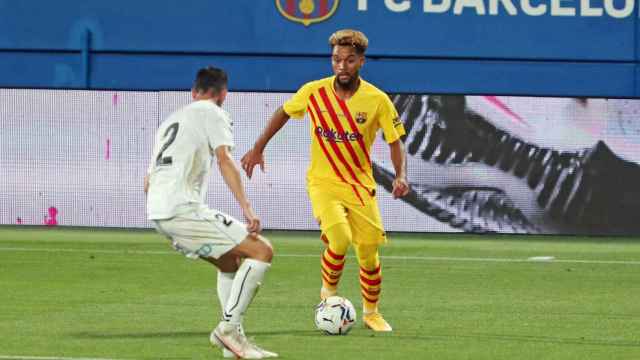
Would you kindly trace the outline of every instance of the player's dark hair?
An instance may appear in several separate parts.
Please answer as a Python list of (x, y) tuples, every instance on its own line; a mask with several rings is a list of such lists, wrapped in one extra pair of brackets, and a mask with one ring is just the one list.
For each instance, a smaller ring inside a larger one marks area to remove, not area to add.
[(210, 66), (200, 69), (197, 73), (194, 83), (193, 87), (196, 91), (205, 93), (212, 89), (213, 91), (213, 95), (219, 94), (223, 89), (227, 87), (228, 77), (224, 70)]

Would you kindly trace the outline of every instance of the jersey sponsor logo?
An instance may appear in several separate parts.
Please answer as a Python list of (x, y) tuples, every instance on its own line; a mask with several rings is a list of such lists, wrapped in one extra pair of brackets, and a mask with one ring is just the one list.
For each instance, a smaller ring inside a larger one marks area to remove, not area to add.
[(276, 0), (275, 2), (280, 14), (289, 20), (300, 23), (306, 26), (326, 20), (334, 14), (339, 4), (339, 0)]
[(398, 127), (398, 126), (402, 125), (402, 120), (398, 117), (396, 117), (392, 122), (394, 127)]
[(341, 131), (337, 131), (333, 129), (325, 129), (321, 126), (317, 126), (315, 132), (320, 136), (326, 139), (331, 142), (357, 141), (363, 138), (362, 134), (358, 132)]

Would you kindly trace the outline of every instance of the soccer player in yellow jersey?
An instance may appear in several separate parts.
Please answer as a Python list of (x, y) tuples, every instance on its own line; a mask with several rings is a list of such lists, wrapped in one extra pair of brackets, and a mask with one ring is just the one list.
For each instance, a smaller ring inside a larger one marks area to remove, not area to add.
[(307, 185), (314, 215), (320, 223), (322, 233), (321, 237), (327, 246), (321, 257), (321, 269), (322, 287), (320, 293), (322, 299), (336, 294), (348, 247), (353, 244), (360, 266), (359, 276), (363, 305), (363, 320), (366, 326), (376, 331), (392, 331), (391, 327), (384, 319), (378, 310), (382, 279), (378, 248), (386, 239), (375, 195), (376, 184), (372, 175), (370, 150), (379, 129), (383, 131), (385, 140), (389, 143), (391, 159), (396, 173), (392, 193), (395, 198), (406, 195), (409, 190), (406, 177), (406, 164), (404, 147), (400, 138), (405, 132), (394, 106), (386, 94), (360, 77), (358, 72), (364, 63), (368, 40), (362, 32), (351, 30), (341, 30), (331, 35), (329, 42), (332, 48), (332, 65), (334, 76), (307, 83), (281, 107), (273, 114), (267, 126), (254, 145), (241, 159), (242, 167), (250, 178), (256, 164), (264, 169), (263, 152), (268, 142), (291, 117), (301, 119), (308, 113), (310, 119), (311, 161), (307, 175)]

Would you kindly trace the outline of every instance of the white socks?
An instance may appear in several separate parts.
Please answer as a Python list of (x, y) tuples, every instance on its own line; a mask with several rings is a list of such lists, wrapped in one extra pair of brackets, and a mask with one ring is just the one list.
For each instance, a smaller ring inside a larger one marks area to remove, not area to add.
[[(241, 325), (242, 317), (252, 300), (266, 273), (270, 266), (269, 263), (264, 262), (253, 259), (245, 259), (232, 280), (230, 288), (226, 296), (227, 298), (224, 304), (222, 301), (225, 294), (225, 286), (231, 273), (218, 273), (218, 295), (224, 307), (223, 314), (223, 319), (234, 325)], [(219, 279), (224, 278), (222, 282)]]
[(228, 300), (234, 278), (237, 272), (224, 272), (218, 271), (217, 282), (217, 293), (222, 311), (224, 311), (224, 307)]

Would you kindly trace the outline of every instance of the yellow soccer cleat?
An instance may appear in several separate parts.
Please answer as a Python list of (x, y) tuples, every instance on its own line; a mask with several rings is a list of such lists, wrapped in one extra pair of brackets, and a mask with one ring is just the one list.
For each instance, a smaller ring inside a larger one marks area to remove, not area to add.
[(363, 320), (365, 327), (377, 332), (391, 332), (392, 328), (385, 320), (379, 312), (374, 312), (370, 313), (363, 313)]

